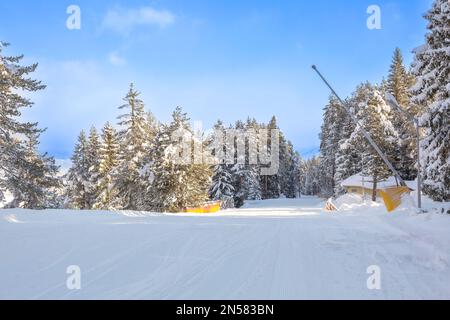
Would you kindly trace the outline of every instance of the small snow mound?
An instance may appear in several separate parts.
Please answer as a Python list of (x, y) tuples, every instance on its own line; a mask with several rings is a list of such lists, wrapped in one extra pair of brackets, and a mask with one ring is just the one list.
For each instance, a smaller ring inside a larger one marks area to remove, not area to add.
[(18, 220), (15, 214), (9, 214), (11, 215), (6, 215), (4, 218), (7, 222), (12, 223), (13, 223), (17, 224), (22, 223), (22, 222)]
[(395, 209), (396, 213), (404, 213), (410, 215), (415, 215), (418, 213), (418, 209), (413, 198), (410, 194), (407, 194), (403, 195), (402, 200), (400, 206)]
[(356, 208), (363, 207), (369, 207), (378, 206), (381, 204), (372, 202), (371, 200), (366, 198), (365, 200), (361, 195), (353, 194), (346, 194), (339, 197), (335, 200), (333, 202), (339, 211), (347, 211), (352, 210)]

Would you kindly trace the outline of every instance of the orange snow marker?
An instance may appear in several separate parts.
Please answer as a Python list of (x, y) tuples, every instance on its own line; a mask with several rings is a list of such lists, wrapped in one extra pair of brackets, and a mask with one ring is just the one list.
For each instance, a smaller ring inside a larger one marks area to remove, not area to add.
[(382, 198), (389, 213), (395, 210), (401, 204), (402, 196), (407, 193), (410, 193), (411, 191), (408, 187), (404, 186), (401, 186), (397, 187), (392, 187), (384, 189), (379, 191)]
[(207, 213), (216, 213), (220, 211), (221, 207), (221, 203), (220, 201), (218, 202), (209, 202), (200, 207), (198, 207), (186, 208), (185, 212), (188, 213), (200, 213), (198, 214)]
[(333, 204), (331, 198), (327, 201), (325, 208), (326, 211), (338, 211), (337, 207)]

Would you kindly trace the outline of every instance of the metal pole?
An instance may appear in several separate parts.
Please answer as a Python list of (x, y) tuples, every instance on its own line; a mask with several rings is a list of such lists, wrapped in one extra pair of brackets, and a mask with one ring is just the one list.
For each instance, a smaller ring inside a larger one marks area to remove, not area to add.
[(417, 177), (418, 207), (420, 209), (422, 209), (422, 180), (421, 175), (420, 152), (420, 127), (419, 120), (411, 115), (411, 114), (402, 108), (398, 103), (394, 96), (390, 93), (386, 93), (386, 99), (388, 103), (406, 116), (410, 121), (414, 123), (416, 131), (417, 147), (417, 166), (418, 172)]
[(349, 115), (354, 123), (359, 127), (364, 136), (372, 146), (388, 167), (398, 179), (402, 186), (406, 186), (406, 184), (397, 171), (390, 162), (385, 155), (374, 141), (370, 135), (362, 126), (357, 118), (353, 114), (350, 109), (347, 105), (339, 96), (336, 92), (324, 77), (319, 71), (314, 64), (312, 67), (336, 97)]

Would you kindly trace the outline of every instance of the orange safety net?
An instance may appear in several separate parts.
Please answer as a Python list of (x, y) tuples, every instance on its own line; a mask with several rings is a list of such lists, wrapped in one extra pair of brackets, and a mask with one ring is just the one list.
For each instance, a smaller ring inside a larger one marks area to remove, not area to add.
[(410, 193), (411, 190), (408, 187), (404, 186), (401, 186), (397, 187), (393, 187), (387, 188), (383, 190), (380, 190), (380, 194), (384, 202), (388, 212), (391, 212), (395, 210), (398, 206), (400, 206), (402, 198), (404, 194)]

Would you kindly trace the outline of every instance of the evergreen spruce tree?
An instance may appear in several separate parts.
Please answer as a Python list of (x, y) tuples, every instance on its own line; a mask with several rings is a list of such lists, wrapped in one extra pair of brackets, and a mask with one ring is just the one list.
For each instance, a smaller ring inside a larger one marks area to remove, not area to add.
[(97, 196), (94, 206), (95, 209), (99, 209), (110, 210), (114, 209), (114, 203), (118, 195), (116, 187), (114, 184), (114, 173), (119, 161), (119, 150), (120, 146), (117, 134), (115, 130), (110, 123), (106, 123), (102, 131), (102, 141), (99, 150), (99, 174)]
[(177, 107), (172, 116), (172, 122), (168, 125), (162, 125), (155, 142), (154, 154), (155, 154), (152, 170), (154, 174), (153, 184), (151, 189), (153, 194), (152, 203), (152, 209), (162, 211), (178, 212), (188, 207), (194, 207), (203, 204), (208, 198), (208, 189), (210, 185), (212, 173), (209, 166), (205, 164), (194, 164), (190, 150), (183, 150), (190, 153), (188, 158), (180, 159), (180, 140), (175, 138), (180, 138), (180, 134), (189, 139), (193, 138), (192, 132), (187, 115), (183, 112), (181, 108)]
[[(340, 135), (340, 140), (338, 143), (339, 147), (335, 159), (336, 165), (334, 179), (335, 188), (334, 195), (337, 196), (343, 194), (344, 190), (341, 185), (344, 180), (362, 171), (362, 157), (363, 149), (361, 145), (356, 143), (350, 139), (352, 135), (356, 130), (356, 126), (348, 114), (343, 115), (342, 125)], [(367, 84), (361, 84), (357, 89), (350, 99), (346, 102), (351, 106), (351, 111), (355, 114), (362, 104), (363, 105), (367, 99), (367, 96), (370, 91), (367, 90)]]
[(182, 208), (187, 207), (195, 207), (203, 204), (209, 199), (208, 194), (209, 187), (211, 184), (211, 179), (213, 174), (212, 170), (210, 166), (206, 164), (193, 164), (187, 167), (188, 176), (187, 183), (184, 187), (185, 191), (184, 192), (187, 196), (184, 203)]
[(139, 197), (140, 207), (141, 210), (151, 210), (152, 206), (152, 200), (153, 196), (152, 191), (152, 185), (154, 177), (154, 173), (152, 170), (153, 164), (155, 160), (155, 156), (154, 152), (155, 146), (155, 142), (159, 132), (161, 125), (155, 117), (151, 112), (147, 112), (146, 114), (145, 131), (145, 137), (143, 146), (144, 148), (143, 156), (140, 162), (140, 179), (142, 183), (143, 189), (140, 193)]
[(305, 195), (314, 196), (319, 195), (321, 189), (320, 188), (320, 158), (314, 157), (304, 162), (304, 168), (303, 193)]
[(98, 197), (99, 191), (100, 167), (100, 156), (99, 152), (100, 148), (100, 138), (97, 131), (95, 127), (91, 127), (89, 135), (88, 142), (86, 153), (88, 165), (88, 184), (86, 192), (87, 192), (86, 196), (88, 199), (88, 208), (92, 209)]
[(420, 145), (422, 153), (421, 163), (424, 188), (424, 192), (431, 196), (435, 201), (450, 201), (450, 160), (449, 156), (450, 126), (449, 122), (450, 116), (450, 10), (450, 4), (448, 0), (435, 0), (431, 8), (425, 17), (428, 21), (428, 32), (425, 45), (415, 50), (415, 60), (413, 66), (413, 73), (417, 80), (411, 90), (412, 96), (412, 102), (422, 113), (420, 121), (425, 133)]
[(18, 206), (30, 208), (43, 208), (50, 205), (47, 201), (56, 194), (49, 195), (58, 184), (56, 177), (57, 168), (54, 164), (54, 159), (45, 154), (41, 156), (37, 150), (39, 136), (44, 130), (37, 128), (37, 123), (21, 122), (20, 117), (22, 108), (30, 108), (34, 104), (28, 99), (19, 94), (26, 92), (34, 92), (46, 88), (38, 81), (27, 77), (37, 69), (37, 63), (26, 67), (20, 64), (24, 56), (3, 56), (3, 51), (9, 44), (0, 41), (0, 199), (3, 199), (3, 193), (8, 190), (15, 196), (10, 206)]
[(129, 91), (124, 99), (125, 104), (119, 107), (120, 110), (125, 110), (125, 113), (119, 117), (119, 124), (123, 129), (119, 131), (120, 147), (120, 158), (115, 181), (114, 183), (119, 195), (115, 200), (114, 207), (127, 210), (137, 210), (144, 209), (145, 205), (145, 196), (149, 186), (149, 182), (142, 175), (142, 169), (144, 165), (144, 160), (148, 150), (147, 139), (149, 134), (148, 129), (147, 115), (144, 109), (144, 102), (139, 98), (140, 93), (135, 90), (131, 83)]
[(168, 125), (162, 124), (159, 132), (155, 139), (155, 144), (153, 152), (154, 156), (154, 161), (151, 170), (155, 174), (151, 188), (151, 192), (153, 196), (150, 200), (150, 206), (152, 210), (162, 212), (171, 209), (176, 209), (174, 203), (177, 200), (173, 197), (170, 198), (165, 196), (167, 191), (175, 189), (177, 183), (174, 174), (173, 176), (174, 165), (169, 157), (169, 153), (172, 143)]
[[(362, 127), (369, 133), (374, 141), (386, 155), (391, 162), (395, 159), (398, 149), (398, 134), (390, 119), (391, 110), (384, 100), (384, 97), (377, 87), (366, 87), (370, 88), (370, 92), (365, 103), (361, 103), (356, 114)], [(372, 200), (376, 202), (376, 197), (377, 183), (387, 178), (392, 175), (389, 169), (381, 158), (370, 144), (366, 140), (357, 128), (349, 139), (349, 144), (365, 146), (362, 153), (363, 169), (363, 174), (367, 176), (371, 176), (373, 180), (373, 191)]]
[[(242, 198), (246, 200), (261, 200), (261, 192), (260, 188), (259, 175), (256, 166), (250, 165), (252, 166), (244, 166), (244, 169), (239, 170), (238, 177), (240, 180), (241, 186), (240, 190)], [(239, 192), (238, 195), (239, 197)]]
[(281, 187), (282, 194), (287, 198), (291, 199), (296, 198), (298, 194), (297, 174), (298, 165), (298, 161), (299, 155), (294, 151), (294, 147), (290, 141), (285, 141), (283, 144), (281, 163), (281, 168), (280, 173), (282, 182)]
[(245, 151), (246, 163), (242, 172), (243, 176), (243, 188), (246, 192), (245, 199), (248, 200), (262, 200), (262, 193), (260, 183), (260, 163), (252, 163), (252, 160), (258, 160), (259, 133), (259, 126), (256, 119), (252, 119), (248, 118), (245, 125), (245, 132), (246, 138)]
[[(218, 164), (215, 166), (211, 184), (209, 191), (210, 199), (213, 200), (220, 200), (222, 203), (221, 207), (224, 209), (234, 208), (234, 201), (235, 191), (233, 185), (233, 178), (231, 170), (232, 166), (226, 163), (224, 157), (227, 151), (225, 146), (222, 146), (222, 150), (214, 150), (212, 156), (217, 157)], [(214, 140), (220, 138), (217, 136), (213, 136), (216, 135), (221, 134), (224, 140), (226, 134), (223, 122), (219, 120), (214, 126), (214, 132), (210, 142), (211, 144)]]
[(306, 163), (307, 161), (301, 158), (299, 160), (297, 172), (298, 172), (298, 181), (300, 197), (304, 195), (306, 195), (306, 190), (305, 186), (306, 178), (306, 171), (307, 173), (306, 167)]
[(81, 131), (78, 137), (78, 140), (71, 158), (72, 165), (66, 176), (66, 206), (75, 209), (85, 210), (90, 209), (90, 180), (89, 175), (90, 163), (88, 157), (88, 152), (89, 144), (84, 131)]
[(321, 141), (320, 148), (321, 178), (321, 193), (323, 196), (330, 197), (334, 195), (336, 184), (337, 156), (339, 153), (340, 146), (339, 144), (342, 138), (343, 125), (346, 119), (346, 115), (344, 110), (337, 99), (331, 96), (327, 105), (324, 110), (324, 121), (321, 129), (320, 140)]
[(46, 154), (40, 155), (38, 150), (39, 138), (38, 134), (32, 133), (28, 138), (26, 147), (20, 153), (20, 157), (16, 158), (12, 164), (16, 170), (14, 175), (9, 176), (9, 182), (8, 189), (14, 196), (13, 201), (6, 206), (17, 208), (40, 209), (51, 208), (57, 208), (59, 205), (57, 195), (57, 191), (61, 186), (61, 182), (57, 175), (59, 168), (55, 163), (54, 159)]
[(287, 186), (289, 178), (289, 170), (291, 154), (291, 150), (290, 150), (287, 142), (282, 132), (280, 132), (279, 143), (280, 141), (279, 150), (279, 165), (278, 176), (280, 195), (284, 197), (286, 196), (285, 192), (287, 191)]
[[(234, 145), (234, 154), (231, 154), (232, 151), (233, 150), (226, 150), (227, 154), (230, 154), (229, 157), (234, 159), (233, 163), (230, 168), (232, 176), (233, 181), (234, 195), (234, 203), (237, 208), (239, 208), (243, 206), (248, 194), (248, 190), (245, 189), (246, 185), (243, 180), (244, 175), (243, 173), (246, 168), (246, 154), (239, 150), (238, 149), (240, 145), (245, 145), (245, 138), (242, 134), (237, 134), (233, 141)], [(245, 126), (242, 121), (238, 120), (234, 126), (230, 126), (230, 131), (235, 129), (237, 133), (245, 131)]]
[[(399, 147), (397, 159), (394, 164), (404, 180), (414, 180), (418, 174), (415, 168), (416, 150), (416, 134), (414, 124), (401, 112), (392, 108), (391, 120), (398, 132), (399, 136)], [(403, 58), (400, 49), (396, 47), (390, 69), (388, 79), (385, 90), (393, 95), (399, 104), (408, 113), (415, 114), (410, 108), (410, 97), (409, 88), (414, 84), (414, 78), (406, 69), (403, 64)]]
[(229, 168), (226, 164), (220, 164), (215, 167), (214, 174), (212, 178), (212, 183), (209, 191), (210, 199), (213, 200), (218, 200), (222, 201), (222, 209), (234, 208), (234, 188), (232, 183), (233, 181), (232, 175)]
[[(279, 198), (281, 194), (281, 190), (280, 179), (279, 173), (269, 176), (262, 176), (262, 191), (263, 199), (275, 199)], [(269, 138), (268, 136), (268, 151), (270, 155), (272, 151), (271, 148), (272, 143), (270, 131), (274, 129), (279, 129), (277, 122), (276, 116), (273, 116), (267, 126)], [(282, 147), (280, 142), (280, 144), (280, 154)], [(281, 168), (281, 162), (280, 165)]]
[(88, 138), (83, 130), (78, 137), (78, 141), (71, 159), (72, 161), (72, 165), (67, 174), (66, 200), (67, 206), (74, 208), (74, 209), (89, 210), (93, 208), (98, 196), (99, 170), (99, 153), (100, 145), (98, 133), (93, 126), (90, 131), (89, 137)]
[(410, 101), (410, 96), (409, 89), (413, 84), (414, 78), (406, 69), (403, 63), (403, 57), (400, 49), (396, 47), (393, 57), (388, 76), (387, 83), (387, 89), (396, 99), (399, 104), (404, 108), (408, 108)]

